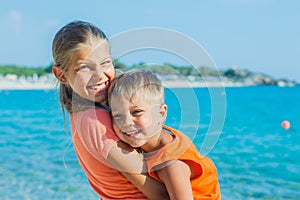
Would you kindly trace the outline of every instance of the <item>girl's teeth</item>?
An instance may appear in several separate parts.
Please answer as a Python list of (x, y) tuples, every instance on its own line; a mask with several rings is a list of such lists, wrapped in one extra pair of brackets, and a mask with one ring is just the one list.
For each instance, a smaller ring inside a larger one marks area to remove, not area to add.
[(94, 85), (93, 90), (103, 90), (101, 89), (105, 88), (105, 84), (100, 84), (102, 85), (95, 86)]
[(106, 86), (106, 84), (104, 83), (102, 84), (93, 86), (89, 86), (88, 89), (89, 91), (95, 94), (103, 90)]

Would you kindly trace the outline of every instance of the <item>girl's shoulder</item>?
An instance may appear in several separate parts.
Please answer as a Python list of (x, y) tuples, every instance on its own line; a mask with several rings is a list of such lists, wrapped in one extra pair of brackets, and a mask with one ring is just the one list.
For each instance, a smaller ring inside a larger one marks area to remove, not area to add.
[(105, 109), (99, 108), (91, 108), (84, 111), (81, 111), (75, 114), (73, 114), (74, 116), (72, 117), (81, 118), (82, 120), (87, 119), (91, 120), (95, 119), (99, 120), (100, 119), (110, 119), (111, 117), (110, 112)]
[(84, 129), (89, 128), (98, 127), (97, 129), (100, 127), (110, 127), (112, 126), (112, 122), (110, 112), (107, 111), (107, 110), (99, 108), (91, 108), (84, 111), (82, 111), (72, 114), (71, 118), (72, 122), (71, 123), (78, 125)]
[(95, 155), (99, 154), (105, 158), (107, 158), (108, 152), (110, 151), (111, 147), (115, 145), (115, 143), (119, 141), (119, 138), (115, 134), (112, 128), (112, 123), (110, 113), (106, 110), (99, 108), (92, 108), (87, 110), (78, 112), (72, 115), (71, 120), (72, 133), (77, 136), (87, 149), (89, 149), (91, 154)]

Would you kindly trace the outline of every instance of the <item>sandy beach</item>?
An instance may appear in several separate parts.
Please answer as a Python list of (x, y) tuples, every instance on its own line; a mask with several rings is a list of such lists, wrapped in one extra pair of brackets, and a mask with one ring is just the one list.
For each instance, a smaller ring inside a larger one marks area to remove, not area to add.
[(42, 89), (47, 90), (56, 89), (56, 83), (54, 82), (33, 82), (17, 81), (5, 80), (1, 80), (0, 83), (0, 90), (44, 90)]

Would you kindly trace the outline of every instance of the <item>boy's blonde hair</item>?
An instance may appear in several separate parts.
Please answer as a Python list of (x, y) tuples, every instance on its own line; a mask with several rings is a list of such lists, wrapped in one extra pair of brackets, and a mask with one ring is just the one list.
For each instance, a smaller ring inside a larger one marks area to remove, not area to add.
[(112, 96), (116, 97), (121, 96), (129, 101), (134, 97), (142, 97), (146, 101), (150, 103), (160, 104), (164, 104), (164, 87), (163, 87), (160, 79), (158, 79), (156, 75), (149, 71), (140, 69), (135, 69), (126, 72), (118, 77), (112, 82), (108, 92), (108, 100), (110, 104)]

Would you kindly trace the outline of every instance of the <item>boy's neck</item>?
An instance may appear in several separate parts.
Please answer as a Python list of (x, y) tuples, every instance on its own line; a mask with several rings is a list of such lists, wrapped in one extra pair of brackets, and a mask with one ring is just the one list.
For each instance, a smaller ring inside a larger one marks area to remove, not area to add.
[(161, 130), (160, 134), (158, 134), (150, 141), (146, 144), (141, 147), (143, 151), (147, 152), (148, 153), (156, 151), (160, 149), (167, 144), (171, 143), (173, 139), (173, 136), (167, 132), (163, 130)]

